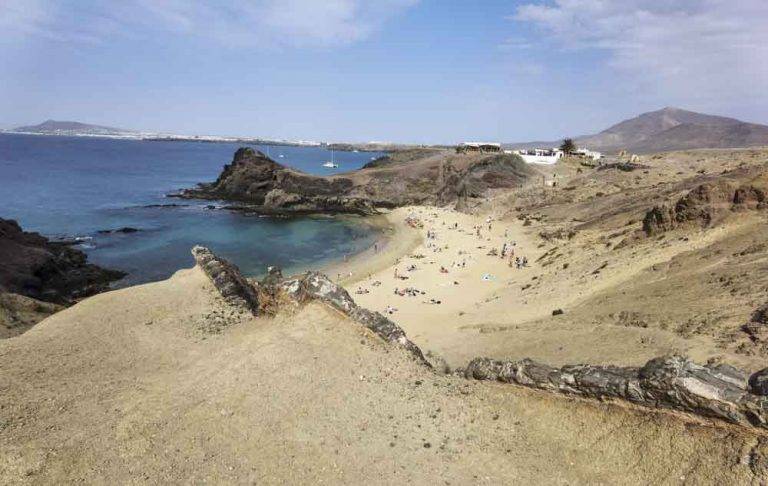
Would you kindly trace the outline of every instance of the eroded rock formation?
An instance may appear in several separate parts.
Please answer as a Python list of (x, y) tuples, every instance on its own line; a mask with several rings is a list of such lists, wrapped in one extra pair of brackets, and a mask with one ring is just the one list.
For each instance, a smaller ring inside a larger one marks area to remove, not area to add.
[(559, 393), (597, 399), (620, 399), (647, 407), (677, 410), (742, 425), (751, 425), (768, 429), (768, 386), (765, 386), (768, 369), (757, 372), (748, 381), (746, 373), (728, 365), (699, 365), (686, 358), (678, 356), (653, 358), (641, 368), (608, 366), (572, 365), (556, 368), (527, 359), (516, 361), (499, 361), (486, 358), (475, 358), (463, 372), (466, 378), (504, 382)]
[(285, 167), (275, 162), (262, 153), (250, 148), (240, 148), (235, 153), (231, 164), (226, 165), (216, 181), (210, 184), (202, 184), (196, 188), (183, 191), (179, 196), (187, 198), (218, 199), (247, 203), (253, 209), (266, 214), (297, 214), (323, 212), (363, 214), (375, 214), (375, 208), (367, 199), (346, 196), (353, 185), (351, 180), (344, 178), (333, 179), (305, 174)]
[(715, 182), (710, 182), (699, 185), (680, 198), (674, 205), (664, 205), (656, 206), (646, 213), (643, 222), (643, 231), (650, 237), (676, 228), (687, 223), (697, 224), (702, 227), (710, 226), (716, 219), (730, 211), (762, 209), (768, 207), (768, 185), (765, 174), (748, 183), (739, 185), (730, 181), (722, 180)]
[(307, 273), (281, 282), (280, 287), (286, 295), (290, 296), (295, 301), (301, 303), (311, 300), (317, 300), (325, 303), (356, 321), (374, 332), (386, 341), (399, 345), (407, 350), (418, 359), (426, 364), (427, 362), (421, 350), (407, 338), (405, 332), (396, 324), (379, 313), (360, 307), (343, 287), (336, 284), (325, 275), (315, 272)]
[(0, 219), (0, 292), (9, 292), (56, 304), (69, 305), (77, 300), (106, 290), (112, 282), (125, 276), (124, 272), (105, 269), (93, 264), (89, 264), (85, 254), (66, 243), (53, 242), (37, 233), (23, 231), (16, 221)]
[(191, 250), (197, 264), (209, 278), (223, 298), (231, 304), (256, 314), (260, 311), (260, 301), (257, 287), (246, 280), (237, 267), (226, 260), (216, 255), (207, 248), (200, 246), (196, 246)]
[(369, 329), (386, 341), (393, 343), (404, 348), (420, 361), (428, 365), (421, 350), (407, 338), (405, 332), (396, 324), (380, 314), (358, 306), (344, 288), (336, 284), (325, 275), (315, 272), (310, 272), (285, 279), (278, 268), (270, 267), (268, 274), (261, 282), (250, 282), (244, 277), (236, 266), (202, 246), (196, 246), (191, 250), (197, 264), (205, 273), (225, 300), (231, 304), (256, 314), (273, 315), (280, 310), (281, 305), (301, 305), (311, 301), (318, 301), (326, 304)]

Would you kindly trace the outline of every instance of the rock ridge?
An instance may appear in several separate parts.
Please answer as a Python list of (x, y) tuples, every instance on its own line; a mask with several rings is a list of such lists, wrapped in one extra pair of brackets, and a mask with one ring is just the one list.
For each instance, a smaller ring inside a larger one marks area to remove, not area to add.
[(471, 379), (496, 381), (568, 395), (601, 400), (614, 399), (626, 401), (649, 408), (679, 411), (740, 425), (768, 429), (768, 388), (763, 377), (768, 376), (768, 369), (759, 371), (748, 378), (747, 373), (729, 365), (699, 365), (685, 357), (673, 355), (653, 358), (641, 367), (596, 366), (592, 365), (568, 365), (557, 368), (528, 359), (516, 361), (502, 361), (485, 358), (474, 358), (462, 372), (465, 377)]
[(257, 315), (273, 315), (287, 305), (302, 305), (311, 301), (322, 302), (372, 331), (385, 341), (403, 348), (424, 365), (430, 366), (419, 347), (409, 340), (402, 328), (379, 313), (360, 307), (346, 290), (321, 273), (309, 272), (292, 277), (284, 278), (278, 268), (270, 267), (268, 274), (261, 282), (252, 282), (246, 279), (235, 265), (216, 255), (206, 247), (196, 246), (192, 250), (196, 263), (208, 277), (222, 297), (230, 304)]

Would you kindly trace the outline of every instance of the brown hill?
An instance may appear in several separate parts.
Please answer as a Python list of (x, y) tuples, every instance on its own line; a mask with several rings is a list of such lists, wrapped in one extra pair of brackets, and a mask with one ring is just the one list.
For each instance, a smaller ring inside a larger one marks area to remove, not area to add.
[[(634, 118), (623, 121), (597, 134), (577, 137), (576, 144), (611, 154), (625, 149), (634, 153), (645, 153), (702, 148), (730, 148), (768, 145), (768, 126), (745, 122), (732, 118), (703, 114), (672, 107), (667, 107), (659, 110), (642, 114)], [(533, 146), (558, 146), (559, 142), (534, 142), (522, 144), (512, 144), (512, 146), (521, 148)]]

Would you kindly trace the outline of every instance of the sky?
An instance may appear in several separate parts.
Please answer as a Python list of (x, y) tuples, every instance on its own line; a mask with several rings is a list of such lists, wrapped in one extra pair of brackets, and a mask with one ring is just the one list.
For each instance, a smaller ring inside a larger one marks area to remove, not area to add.
[(768, 0), (250, 0), (209, 1), (183, 0), (0, 0), (0, 127), (37, 123), (47, 119), (68, 120), (168, 133), (246, 136), (302, 140), (452, 143), (463, 140), (527, 141), (556, 139), (596, 132), (639, 113), (672, 106), (768, 124)]

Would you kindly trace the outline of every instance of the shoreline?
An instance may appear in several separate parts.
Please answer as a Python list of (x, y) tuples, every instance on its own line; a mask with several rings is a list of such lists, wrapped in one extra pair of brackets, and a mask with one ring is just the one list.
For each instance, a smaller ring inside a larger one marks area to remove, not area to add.
[(362, 217), (362, 224), (368, 224), (373, 231), (378, 233), (373, 242), (361, 251), (341, 260), (336, 259), (308, 268), (325, 274), (342, 286), (349, 286), (362, 281), (374, 274), (382, 271), (395, 265), (397, 261), (411, 253), (423, 243), (423, 237), (420, 231), (406, 225), (402, 220), (399, 208), (379, 215)]

